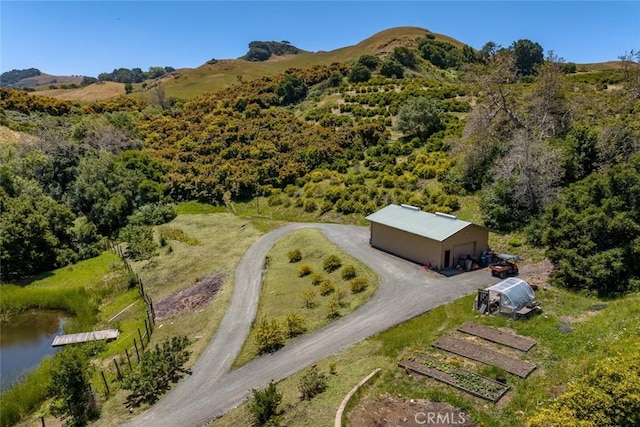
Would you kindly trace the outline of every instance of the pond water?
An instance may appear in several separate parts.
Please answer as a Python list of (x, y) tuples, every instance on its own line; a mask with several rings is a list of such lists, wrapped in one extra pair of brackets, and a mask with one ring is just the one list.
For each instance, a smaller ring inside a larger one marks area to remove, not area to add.
[(55, 335), (62, 334), (65, 320), (65, 313), (60, 311), (40, 310), (32, 310), (15, 316), (0, 324), (0, 391), (4, 391), (23, 375), (27, 373), (38, 365), (46, 355), (54, 355), (61, 347), (53, 348), (51, 344)]

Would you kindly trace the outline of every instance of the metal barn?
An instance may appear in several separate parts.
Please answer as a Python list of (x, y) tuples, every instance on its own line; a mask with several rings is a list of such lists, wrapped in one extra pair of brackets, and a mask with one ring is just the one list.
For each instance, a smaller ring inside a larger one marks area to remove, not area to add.
[(473, 259), (478, 260), (483, 251), (488, 249), (488, 230), (481, 226), (459, 219), (455, 216), (442, 213), (431, 213), (422, 211), (416, 207), (408, 205), (396, 205), (392, 204), (366, 217), (370, 224), (370, 244), (374, 247), (412, 261), (438, 269), (454, 268), (462, 260)]

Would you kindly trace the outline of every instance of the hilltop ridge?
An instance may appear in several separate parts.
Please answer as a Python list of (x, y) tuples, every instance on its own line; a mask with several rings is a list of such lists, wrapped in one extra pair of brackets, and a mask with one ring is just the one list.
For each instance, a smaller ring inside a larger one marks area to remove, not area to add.
[[(250, 41), (248, 53), (237, 59), (212, 59), (193, 68), (184, 67), (155, 79), (151, 83), (145, 82), (135, 86), (135, 91), (129, 96), (137, 96), (161, 82), (168, 96), (185, 99), (190, 99), (203, 93), (224, 89), (245, 81), (274, 76), (292, 68), (304, 69), (336, 63), (351, 63), (363, 55), (374, 55), (384, 58), (397, 47), (417, 48), (420, 40), (428, 36), (435, 40), (451, 44), (461, 49), (466, 43), (446, 35), (435, 33), (425, 28), (410, 26), (401, 26), (382, 30), (355, 44), (327, 51), (322, 50), (314, 52), (301, 49), (287, 41)], [(43, 73), (36, 82), (32, 81), (27, 86), (38, 90), (38, 94), (69, 100), (89, 101), (110, 98), (124, 93), (124, 83), (117, 91), (113, 86), (89, 89), (51, 88), (51, 82), (55, 78), (58, 83), (67, 82), (64, 77), (53, 77)], [(585, 71), (617, 68), (620, 63), (614, 62), (599, 64), (587, 64), (583, 67)], [(20, 87), (22, 81), (15, 84)]]

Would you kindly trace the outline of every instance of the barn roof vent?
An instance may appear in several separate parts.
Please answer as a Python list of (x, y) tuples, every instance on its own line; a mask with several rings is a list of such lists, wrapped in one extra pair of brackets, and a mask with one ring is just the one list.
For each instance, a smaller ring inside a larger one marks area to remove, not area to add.
[(401, 204), (401, 207), (404, 208), (416, 211), (420, 211), (421, 209), (418, 207), (410, 205), (405, 204)]
[(444, 213), (438, 212), (436, 212), (435, 215), (441, 217), (454, 220), (457, 220), (458, 218), (457, 216)]

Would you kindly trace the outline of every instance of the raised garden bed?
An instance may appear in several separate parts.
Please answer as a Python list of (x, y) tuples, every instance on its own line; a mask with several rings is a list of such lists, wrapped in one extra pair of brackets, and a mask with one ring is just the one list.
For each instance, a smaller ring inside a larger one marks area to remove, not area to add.
[(499, 352), (465, 340), (444, 336), (431, 345), (435, 347), (464, 357), (490, 365), (499, 367), (512, 374), (525, 378), (534, 370), (536, 369), (536, 365), (530, 363), (525, 361), (508, 356)]
[(536, 343), (536, 341), (530, 338), (514, 334), (507, 333), (491, 327), (471, 322), (467, 322), (456, 329), (459, 331), (485, 339), (489, 341), (497, 343), (525, 352), (532, 348)]
[(462, 369), (454, 367), (449, 364), (429, 359), (422, 359), (418, 361), (413, 357), (399, 361), (399, 366), (417, 373), (437, 380), (452, 386), (472, 395), (495, 403), (509, 390), (509, 386), (493, 380), (487, 377)]

